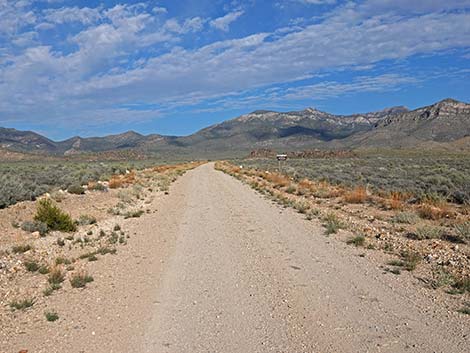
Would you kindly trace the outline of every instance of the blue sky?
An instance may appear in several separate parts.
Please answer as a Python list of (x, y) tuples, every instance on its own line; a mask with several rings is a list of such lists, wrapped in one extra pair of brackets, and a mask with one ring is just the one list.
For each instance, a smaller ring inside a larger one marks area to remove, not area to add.
[(470, 95), (470, 0), (373, 0), (351, 1), (329, 0), (190, 0), (132, 1), (0, 0), (0, 126), (33, 130), (55, 139), (64, 139), (75, 135), (96, 136), (133, 130), (143, 133), (185, 135), (211, 124), (259, 109), (287, 111), (311, 107), (339, 114), (373, 111), (396, 105), (405, 105), (413, 109), (449, 97), (469, 102)]

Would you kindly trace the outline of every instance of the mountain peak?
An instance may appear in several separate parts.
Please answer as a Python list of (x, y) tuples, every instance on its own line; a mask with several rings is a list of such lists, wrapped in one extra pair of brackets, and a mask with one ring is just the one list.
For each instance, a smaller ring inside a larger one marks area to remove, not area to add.
[(459, 104), (464, 102), (461, 102), (452, 98), (447, 98), (445, 99), (444, 99), (437, 103), (438, 104)]

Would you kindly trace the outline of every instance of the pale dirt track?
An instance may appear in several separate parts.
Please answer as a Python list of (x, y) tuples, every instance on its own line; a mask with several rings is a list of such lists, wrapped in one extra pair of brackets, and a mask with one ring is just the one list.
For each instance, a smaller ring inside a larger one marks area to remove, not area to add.
[[(156, 201), (157, 211), (127, 225), (135, 234), (124, 257), (110, 258), (115, 270), (102, 278), (89, 292), (89, 296), (102, 296), (107, 304), (90, 300), (79, 312), (69, 314), (70, 319), (80, 323), (81, 330), (70, 324), (72, 332), (65, 337), (58, 332), (50, 339), (54, 344), (41, 341), (44, 331), (28, 333), (11, 341), (14, 347), (20, 347), (19, 342), (43, 349), (33, 349), (29, 351), (108, 352), (241, 352), (468, 352), (470, 341), (468, 320), (434, 307), (429, 297), (422, 296), (407, 274), (400, 276), (386, 274), (368, 259), (357, 256), (358, 250), (325, 236), (322, 228), (290, 210), (282, 210), (235, 179), (213, 169), (212, 163), (189, 172), (173, 185), (169, 196)], [(112, 264), (102, 263), (103, 271)], [(84, 317), (83, 310), (94, 313)], [(67, 305), (74, 305), (73, 299)]]

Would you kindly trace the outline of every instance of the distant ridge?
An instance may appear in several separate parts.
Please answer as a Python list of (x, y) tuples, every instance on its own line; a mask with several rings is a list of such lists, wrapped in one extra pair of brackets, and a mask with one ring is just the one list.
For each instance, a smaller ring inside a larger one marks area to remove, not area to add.
[(144, 135), (131, 131), (109, 136), (84, 138), (78, 136), (62, 141), (55, 142), (37, 133), (6, 128), (0, 128), (0, 151), (10, 151), (60, 156), (128, 150), (146, 154), (162, 153), (176, 155), (189, 155), (202, 158), (208, 155), (231, 155), (259, 148), (275, 148), (287, 150), (295, 150), (307, 148), (334, 149), (343, 148), (386, 147), (401, 148), (425, 148), (429, 146), (437, 146), (450, 149), (454, 148), (467, 149), (470, 132), (470, 104), (448, 98), (434, 104), (410, 111), (404, 106), (391, 107), (375, 112), (347, 115), (336, 115), (310, 108), (301, 111), (283, 112), (260, 110), (210, 126), (188, 136), (180, 137), (157, 135)]

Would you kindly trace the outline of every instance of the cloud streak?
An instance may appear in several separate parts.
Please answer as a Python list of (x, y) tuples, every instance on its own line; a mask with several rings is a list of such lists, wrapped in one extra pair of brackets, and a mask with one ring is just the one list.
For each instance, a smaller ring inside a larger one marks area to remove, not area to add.
[(222, 17), (217, 18), (211, 21), (210, 20), (210, 25), (215, 28), (224, 31), (229, 31), (229, 28), (230, 24), (237, 20), (240, 16), (242, 16), (244, 12), (242, 11), (237, 11), (229, 13), (228, 14)]

